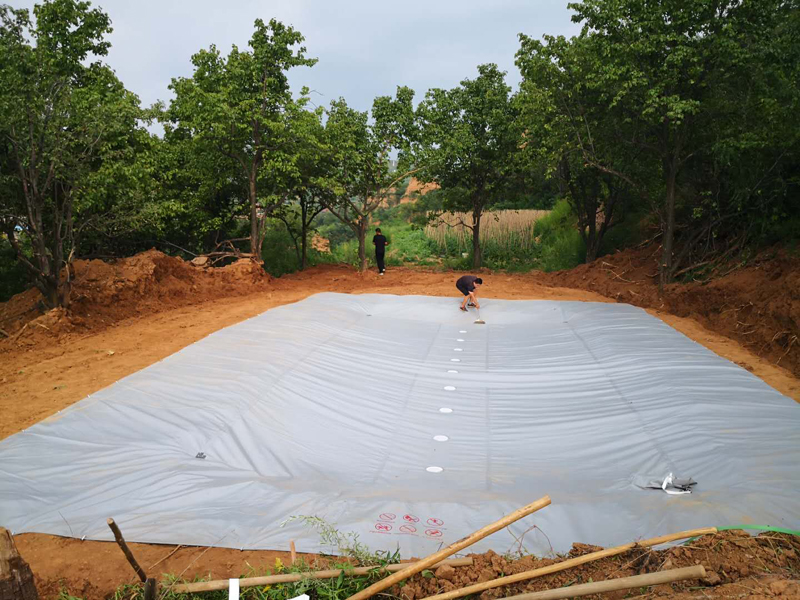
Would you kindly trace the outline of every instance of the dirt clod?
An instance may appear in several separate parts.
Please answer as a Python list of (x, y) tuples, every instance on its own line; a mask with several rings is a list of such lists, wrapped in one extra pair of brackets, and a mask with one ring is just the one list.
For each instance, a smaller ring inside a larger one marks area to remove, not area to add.
[[(660, 550), (632, 550), (624, 554), (581, 565), (550, 575), (532, 579), (505, 587), (486, 590), (479, 595), (480, 600), (491, 600), (519, 594), (602, 580), (638, 575), (642, 556), (649, 556), (650, 571), (670, 569), (702, 564), (709, 573), (707, 579), (686, 581), (652, 587), (646, 592), (652, 596), (684, 599), (710, 597), (720, 598), (797, 597), (798, 583), (792, 579), (800, 564), (796, 559), (787, 560), (787, 554), (800, 545), (797, 538), (789, 535), (765, 532), (755, 538), (743, 531), (726, 531), (711, 535), (706, 535), (686, 545)], [(536, 569), (602, 548), (577, 542), (566, 556), (555, 559), (541, 559), (530, 556), (511, 561), (492, 552), (471, 555), (474, 561), (473, 566), (454, 568), (458, 588), (495, 579), (503, 575)], [(419, 599), (447, 591), (452, 584), (449, 578), (444, 581), (439, 578), (412, 577), (401, 587), (392, 588), (389, 592), (407, 600)], [(592, 597), (612, 599), (627, 597), (625, 591)], [(743, 567), (754, 564), (752, 571)], [(726, 574), (721, 578), (717, 572)]]
[(440, 579), (446, 580), (452, 582), (455, 577), (455, 570), (452, 566), (448, 565), (441, 565), (435, 572), (435, 576)]

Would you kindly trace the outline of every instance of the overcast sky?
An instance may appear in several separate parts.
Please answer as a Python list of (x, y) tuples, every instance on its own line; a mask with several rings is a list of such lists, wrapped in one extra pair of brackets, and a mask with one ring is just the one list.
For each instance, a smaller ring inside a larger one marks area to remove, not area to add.
[[(138, 94), (144, 106), (170, 98), (168, 87), (172, 77), (192, 75), (190, 55), (214, 43), (226, 55), (233, 43), (245, 49), (257, 17), (267, 22), (272, 17), (294, 26), (305, 36), (309, 56), (320, 59), (313, 68), (297, 67), (289, 73), (295, 91), (305, 84), (317, 92), (311, 96), (316, 104), (326, 104), (342, 95), (351, 106), (365, 111), (377, 95), (393, 94), (398, 84), (413, 87), (419, 99), (430, 87), (453, 87), (462, 79), (475, 77), (477, 64), (495, 62), (508, 73), (508, 81), (515, 86), (520, 79), (513, 61), (520, 32), (539, 38), (543, 33), (570, 35), (578, 33), (579, 27), (571, 22), (566, 0), (404, 0), (393, 2), (374, 0), (103, 0), (94, 2), (110, 15), (114, 31), (109, 38), (112, 44), (107, 61), (127, 88)], [(4, 0), (14, 6), (32, 8), (34, 0)]]

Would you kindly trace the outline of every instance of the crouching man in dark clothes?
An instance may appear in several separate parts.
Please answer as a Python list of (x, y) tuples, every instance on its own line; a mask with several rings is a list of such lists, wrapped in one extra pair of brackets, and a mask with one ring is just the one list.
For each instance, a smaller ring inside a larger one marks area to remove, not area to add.
[(459, 308), (463, 311), (467, 312), (467, 304), (473, 305), (477, 308), (481, 308), (477, 298), (477, 289), (481, 286), (483, 282), (481, 278), (469, 275), (465, 275), (458, 279), (456, 283), (457, 289), (464, 295), (464, 299)]

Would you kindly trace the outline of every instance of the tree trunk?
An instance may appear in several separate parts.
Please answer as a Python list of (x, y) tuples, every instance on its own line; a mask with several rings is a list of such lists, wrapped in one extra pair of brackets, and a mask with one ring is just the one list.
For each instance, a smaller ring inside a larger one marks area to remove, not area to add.
[(49, 278), (37, 274), (33, 281), (34, 286), (40, 291), (44, 305), (48, 308), (55, 308), (57, 305), (57, 289), (50, 285)]
[(17, 550), (10, 532), (0, 526), (0, 600), (38, 600), (38, 594), (34, 584), (33, 574), (29, 566), (22, 558)]
[(307, 247), (308, 229), (304, 220), (301, 226), (301, 250), (300, 269), (303, 270), (307, 267)]
[(46, 243), (46, 238), (43, 228), (43, 222), (41, 218), (41, 208), (44, 204), (44, 199), (38, 196), (28, 199), (28, 203), (33, 205), (28, 214), (33, 215), (32, 228), (28, 231), (34, 255), (39, 271), (35, 281), (43, 296), (45, 305), (49, 308), (56, 308), (59, 304), (58, 277), (53, 275), (53, 262)]
[(305, 200), (301, 199), (300, 206), (301, 204), (301, 252), (300, 269), (303, 270), (306, 268), (307, 260), (307, 245), (308, 227), (311, 223), (308, 219), (308, 206)]
[(596, 231), (591, 231), (586, 240), (586, 246), (585, 263), (592, 263), (598, 256), (601, 243), (601, 238)]
[(359, 244), (358, 258), (359, 260), (359, 271), (363, 273), (367, 268), (366, 243), (366, 234), (368, 226), (368, 217), (365, 216), (360, 218), (358, 222), (357, 232)]
[(261, 247), (261, 238), (259, 230), (259, 226), (257, 197), (256, 176), (256, 172), (251, 172), (249, 178), (250, 223), (251, 221), (250, 244), (251, 254), (253, 255), (253, 259), (260, 263), (262, 262)]
[(663, 293), (665, 285), (672, 281), (675, 218), (676, 188), (677, 169), (673, 160), (669, 160), (664, 163), (666, 182), (665, 212), (663, 222), (663, 252), (662, 259), (659, 270), (659, 292)]
[(473, 269), (480, 269), (482, 262), (480, 242), (480, 226), (482, 214), (482, 210), (476, 207), (473, 211), (472, 242), (473, 264)]
[(595, 197), (585, 205), (586, 211), (585, 219), (588, 230), (584, 236), (584, 240), (586, 245), (585, 262), (588, 263), (595, 260), (599, 251), (600, 241), (597, 229), (597, 213), (598, 203)]

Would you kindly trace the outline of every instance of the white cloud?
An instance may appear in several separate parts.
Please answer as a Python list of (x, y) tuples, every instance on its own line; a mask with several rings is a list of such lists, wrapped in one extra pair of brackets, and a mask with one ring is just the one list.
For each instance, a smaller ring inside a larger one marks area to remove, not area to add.
[[(420, 98), (429, 87), (452, 87), (465, 77), (475, 77), (477, 64), (494, 62), (509, 73), (509, 81), (514, 84), (520, 79), (513, 62), (520, 31), (539, 38), (544, 33), (573, 35), (579, 27), (571, 22), (566, 0), (408, 0), (404, 2), (382, 2), (378, 0), (229, 0), (225, 3), (218, 0), (107, 0), (97, 3), (110, 15), (114, 29), (110, 39), (112, 46), (107, 61), (127, 87), (139, 95), (144, 105), (169, 98), (168, 85), (173, 77), (191, 75), (190, 55), (214, 43), (225, 54), (233, 43), (244, 48), (253, 31), (253, 20), (277, 18), (304, 33), (309, 54), (320, 59), (314, 68), (297, 68), (289, 77), (296, 88), (305, 84), (321, 93), (314, 101), (325, 104), (341, 95), (356, 108), (367, 109), (376, 95), (391, 94), (398, 84), (413, 87)], [(32, 7), (32, 0), (11, 2), (14, 7)]]

